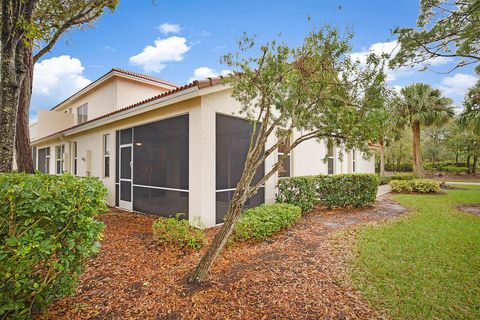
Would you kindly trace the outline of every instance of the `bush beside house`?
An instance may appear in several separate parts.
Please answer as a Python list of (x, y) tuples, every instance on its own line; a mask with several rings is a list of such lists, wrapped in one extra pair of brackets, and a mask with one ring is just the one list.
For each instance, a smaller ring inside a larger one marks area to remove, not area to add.
[(188, 220), (180, 219), (182, 215), (178, 213), (176, 217), (166, 218), (158, 218), (153, 224), (153, 236), (158, 243), (164, 244), (168, 244), (181, 247), (182, 248), (198, 249), (204, 246), (206, 241), (204, 231), (201, 229), (191, 225)]
[(365, 207), (371, 205), (375, 202), (379, 183), (379, 177), (375, 174), (338, 174), (336, 175), (323, 175), (303, 177), (297, 177), (281, 179), (278, 184), (278, 193), (275, 200), (279, 203), (288, 203), (296, 205), (302, 208), (302, 211), (310, 211), (319, 200), (329, 207), (346, 207), (350, 206), (359, 207)]
[(301, 216), (301, 208), (292, 204), (280, 203), (274, 204), (264, 204), (247, 210), (243, 212), (239, 220), (235, 226), (233, 237), (236, 240), (261, 239), (268, 237), (281, 230), (292, 226)]
[(30, 318), (32, 313), (41, 311), (55, 299), (74, 293), (78, 276), (83, 272), (86, 260), (97, 252), (99, 248), (98, 241), (105, 226), (94, 218), (108, 209), (104, 201), (107, 190), (97, 178), (79, 178), (69, 175), (55, 175), (11, 173), (0, 175), (0, 279), (0, 318)]

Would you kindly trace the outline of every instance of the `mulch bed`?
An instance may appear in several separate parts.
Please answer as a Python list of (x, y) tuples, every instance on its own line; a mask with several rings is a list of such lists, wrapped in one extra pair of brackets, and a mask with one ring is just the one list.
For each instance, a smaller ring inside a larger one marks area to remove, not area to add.
[(474, 214), (478, 216), (480, 216), (480, 204), (466, 204), (464, 205), (458, 205), (457, 208), (458, 209), (462, 211)]
[[(405, 208), (388, 199), (384, 199), (378, 205), (366, 210), (329, 210), (318, 208), (304, 217), (295, 227), (264, 241), (258, 242), (236, 243), (229, 246), (216, 261), (209, 282), (198, 286), (188, 285), (185, 280), (200, 258), (205, 249), (199, 252), (183, 251), (170, 247), (159, 246), (153, 241), (151, 227), (154, 217), (113, 210), (100, 218), (106, 223), (101, 252), (89, 262), (86, 272), (82, 275), (76, 295), (58, 301), (49, 308), (48, 319), (273, 319), (377, 319), (381, 318), (349, 283), (345, 273), (345, 262), (351, 249), (341, 250), (333, 236), (339, 231), (362, 223), (385, 220), (406, 212)], [(217, 229), (211, 229), (206, 232), (210, 240)]]

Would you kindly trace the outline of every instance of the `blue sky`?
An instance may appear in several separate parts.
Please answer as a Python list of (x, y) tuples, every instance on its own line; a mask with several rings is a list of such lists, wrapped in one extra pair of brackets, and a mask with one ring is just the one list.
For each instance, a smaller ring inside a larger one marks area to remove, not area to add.
[[(35, 121), (37, 108), (49, 109), (76, 91), (115, 67), (122, 68), (148, 74), (180, 84), (184, 84), (193, 79), (222, 73), (226, 68), (219, 63), (219, 57), (225, 53), (235, 51), (235, 42), (244, 32), (257, 35), (260, 42), (271, 40), (281, 32), (283, 40), (292, 45), (299, 44), (312, 25), (318, 26), (328, 23), (343, 29), (349, 27), (356, 33), (352, 43), (356, 57), (361, 58), (368, 50), (388, 51), (395, 46), (395, 38), (390, 31), (398, 26), (414, 26), (418, 14), (419, 0), (386, 1), (328, 0), (307, 0), (285, 1), (281, 0), (231, 1), (177, 1), (121, 0), (115, 12), (106, 14), (90, 29), (72, 30), (63, 37), (49, 54), (45, 55), (35, 68), (33, 96), (31, 107), (31, 119)], [(438, 87), (459, 105), (466, 89), (475, 82), (473, 68), (467, 67), (448, 74), (439, 74), (453, 67), (455, 61), (444, 59), (434, 62), (433, 71), (401, 70), (391, 71), (389, 75), (391, 85), (399, 88), (413, 82), (427, 82)], [(306, 22), (309, 15), (313, 21)]]

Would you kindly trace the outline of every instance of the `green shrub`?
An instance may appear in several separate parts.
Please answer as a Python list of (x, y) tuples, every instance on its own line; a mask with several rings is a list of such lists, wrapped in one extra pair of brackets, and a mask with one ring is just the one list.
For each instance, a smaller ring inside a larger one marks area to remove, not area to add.
[(376, 199), (376, 195), (380, 181), (378, 175), (374, 174), (339, 174), (335, 175), (323, 175), (302, 177), (284, 178), (279, 181), (276, 199), (277, 203), (289, 203), (300, 207), (303, 212), (310, 211), (319, 200), (331, 207), (335, 206), (342, 207), (350, 206), (361, 207), (369, 206), (374, 203)]
[(316, 183), (316, 176), (305, 176), (299, 177), (283, 178), (279, 180), (278, 185), (278, 192), (276, 196), (276, 203), (287, 203), (292, 204), (301, 208), (302, 212), (307, 212), (313, 209), (314, 205), (318, 202), (317, 196)]
[(443, 166), (440, 171), (444, 171), (446, 172), (459, 174), (462, 173), (468, 173), (468, 168), (466, 167), (459, 167), (451, 165), (449, 166)]
[(365, 207), (374, 204), (376, 200), (376, 196), (379, 184), (379, 177), (375, 174), (339, 174), (335, 175), (323, 175), (317, 176), (317, 184), (316, 182), (317, 192), (321, 201), (329, 207), (345, 207), (349, 206), (360, 207)]
[(162, 244), (169, 244), (183, 248), (199, 249), (205, 245), (205, 232), (201, 229), (190, 225), (189, 220), (180, 219), (183, 214), (177, 214), (176, 217), (164, 218), (162, 217), (157, 219), (153, 224), (153, 234), (156, 241)]
[(379, 179), (379, 184), (381, 185), (385, 185), (389, 183), (390, 181), (391, 180), (389, 176), (382, 176), (378, 175)]
[(399, 164), (393, 163), (387, 163), (389, 164), (385, 164), (385, 169), (386, 171), (395, 172), (411, 172), (413, 169), (413, 167), (411, 163), (403, 163)]
[(42, 311), (55, 299), (74, 293), (77, 279), (84, 269), (86, 259), (96, 253), (100, 247), (98, 243), (104, 224), (94, 219), (97, 215), (107, 210), (104, 200), (107, 190), (97, 178), (79, 178), (69, 175), (53, 176), (55, 175), (11, 173), (12, 174), (0, 174), (0, 279), (0, 318), (30, 318), (33, 313)]
[(396, 173), (388, 177), (390, 181), (395, 180), (411, 180), (418, 179), (418, 177), (416, 174), (412, 173)]
[(291, 204), (285, 204), (277, 203), (275, 204), (264, 204), (247, 210), (243, 212), (239, 220), (235, 226), (233, 237), (236, 240), (258, 239), (262, 239), (270, 236), (276, 232), (293, 225), (301, 216), (301, 208)]
[(436, 181), (428, 179), (417, 179), (413, 180), (396, 180), (389, 182), (393, 192), (405, 192), (426, 193), (434, 193), (440, 191), (440, 183)]

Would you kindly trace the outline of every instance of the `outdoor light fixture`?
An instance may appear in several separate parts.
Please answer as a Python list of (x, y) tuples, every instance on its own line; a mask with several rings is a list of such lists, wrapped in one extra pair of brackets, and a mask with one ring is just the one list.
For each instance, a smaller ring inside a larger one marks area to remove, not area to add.
[(143, 144), (144, 143), (138, 142), (134, 144), (137, 146), (142, 146)]

